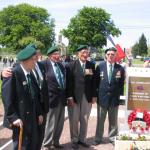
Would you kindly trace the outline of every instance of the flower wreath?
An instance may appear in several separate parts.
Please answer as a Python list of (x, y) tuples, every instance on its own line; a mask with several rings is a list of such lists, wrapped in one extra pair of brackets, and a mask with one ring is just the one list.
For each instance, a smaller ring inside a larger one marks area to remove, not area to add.
[[(138, 112), (143, 113), (143, 120), (146, 124), (146, 129), (147, 131), (150, 127), (150, 115), (146, 110), (142, 111), (142, 110), (137, 109), (135, 110), (134, 110), (129, 114), (128, 119), (128, 124), (130, 129), (131, 129), (132, 121), (135, 121), (136, 120), (136, 116)], [(140, 129), (143, 130), (145, 129)]]

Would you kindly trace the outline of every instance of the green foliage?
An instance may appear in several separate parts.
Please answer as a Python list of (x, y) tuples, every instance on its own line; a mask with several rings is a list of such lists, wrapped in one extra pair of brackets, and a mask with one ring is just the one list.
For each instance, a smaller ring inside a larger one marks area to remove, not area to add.
[(139, 44), (137, 42), (132, 48), (132, 54), (134, 58), (138, 55), (140, 55), (139, 48)]
[(145, 36), (144, 35), (143, 33), (139, 39), (139, 43), (138, 41), (132, 48), (132, 53), (135, 58), (137, 55), (142, 56), (146, 56), (148, 53), (147, 41)]
[(147, 41), (145, 36), (144, 35), (143, 33), (139, 40), (139, 47), (140, 53), (142, 56), (146, 56), (148, 53)]
[(67, 29), (64, 29), (61, 31), (64, 36), (69, 39), (69, 48), (72, 52), (73, 51), (81, 44), (86, 44), (90, 46), (90, 47), (101, 48), (105, 45), (106, 45), (106, 39), (107, 33), (114, 35), (112, 36), (117, 36), (121, 33), (118, 28), (116, 28), (113, 22), (114, 21), (110, 21), (110, 14), (106, 13), (104, 9), (93, 7), (84, 7), (80, 10), (79, 10), (76, 16), (72, 17), (68, 26)]
[(12, 49), (17, 52), (21, 49), (26, 46), (26, 42), (28, 45), (28, 41), (32, 41), (37, 42), (42, 44), (40, 45), (45, 45), (44, 49), (46, 49), (50, 46), (51, 46), (54, 41), (54, 35), (55, 37), (54, 30), (54, 19), (50, 19), (50, 17), (46, 10), (42, 8), (36, 7), (26, 4), (19, 4), (21, 5), (13, 6), (9, 6), (1, 11), (0, 12), (0, 44), (4, 47)]

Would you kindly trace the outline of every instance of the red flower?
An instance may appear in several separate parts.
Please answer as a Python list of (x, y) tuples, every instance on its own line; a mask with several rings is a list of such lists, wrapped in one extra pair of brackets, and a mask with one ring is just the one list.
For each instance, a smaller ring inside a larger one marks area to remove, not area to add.
[[(150, 127), (150, 114), (146, 111), (145, 110), (143, 111), (139, 109), (137, 109), (133, 110), (129, 115), (128, 118), (128, 124), (131, 129), (132, 121), (135, 121), (137, 113), (139, 112), (143, 113), (143, 121), (146, 122), (146, 127), (147, 125), (146, 129), (147, 131)], [(134, 126), (132, 129), (134, 132), (136, 130)], [(144, 128), (141, 127), (140, 129), (142, 130), (140, 131), (144, 131)]]

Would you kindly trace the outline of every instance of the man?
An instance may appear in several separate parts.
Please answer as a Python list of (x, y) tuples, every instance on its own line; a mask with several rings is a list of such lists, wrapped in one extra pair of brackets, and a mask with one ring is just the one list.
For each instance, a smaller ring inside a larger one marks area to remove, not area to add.
[[(67, 82), (67, 86), (68, 106), (68, 111), (70, 126), (70, 131), (72, 144), (72, 148), (74, 149), (78, 149), (80, 145), (84, 147), (90, 147), (90, 146), (86, 141), (87, 129), (88, 121), (91, 110), (92, 105), (96, 100), (96, 92), (94, 78), (95, 72), (95, 68), (94, 64), (88, 61), (87, 59), (89, 55), (88, 48), (86, 45), (81, 45), (77, 50), (78, 59), (72, 62), (70, 62), (67, 77), (68, 81)], [(79, 124), (80, 122), (80, 126), (79, 128)]]
[(48, 59), (42, 62), (43, 66), (44, 65), (46, 72), (48, 86), (49, 102), (49, 110), (47, 116), (46, 123), (44, 140), (43, 142), (44, 150), (48, 150), (52, 148), (55, 148), (62, 149), (63, 147), (59, 142), (61, 134), (63, 129), (64, 121), (64, 117), (66, 101), (65, 86), (65, 69), (61, 63), (58, 61), (60, 61), (60, 57), (59, 48), (55, 46), (52, 47), (47, 50)]
[(18, 150), (18, 147), (20, 139), (19, 134), (19, 130), (23, 128), (22, 141), (21, 149), (24, 150), (31, 150), (29, 149), (35, 150), (39, 149), (37, 145), (38, 143), (38, 126), (42, 124), (43, 122), (43, 118), (39, 102), (39, 91), (35, 84), (35, 83), (31, 74), (31, 70), (35, 67), (35, 53), (36, 53), (35, 49), (30, 47), (31, 48), (26, 48), (19, 52), (17, 56), (17, 58), (20, 62), (17, 66), (12, 69), (12, 74), (10, 77), (4, 78), (6, 77), (3, 78), (2, 89), (2, 98), (4, 105), (5, 112), (4, 121), (4, 126), (5, 126), (12, 129), (13, 133), (12, 138), (13, 140), (14, 150)]
[[(48, 91), (48, 87), (47, 85), (45, 69), (43, 65), (38, 61), (39, 55), (40, 50), (38, 48), (38, 51), (36, 45), (32, 44), (30, 44), (26, 46), (26, 49), (31, 50), (33, 47), (36, 51), (36, 53), (34, 57), (35, 61), (35, 66), (33, 70), (32, 68), (31, 74), (33, 75), (33, 79), (40, 92), (40, 104), (42, 111), (43, 118), (43, 122), (42, 125), (38, 126), (39, 134), (39, 139), (38, 143), (39, 147), (38, 145), (39, 150), (41, 149), (42, 144), (44, 136), (45, 129), (46, 117), (47, 112), (48, 114), (49, 106)], [(7, 77), (12, 76), (12, 70), (11, 68), (7, 68), (2, 71), (2, 77)], [(20, 63), (16, 63), (15, 66), (19, 64)]]
[(112, 47), (113, 48), (110, 48), (105, 51), (106, 61), (103, 62), (98, 65), (96, 69), (96, 76), (97, 82), (96, 80), (98, 91), (97, 110), (97, 125), (94, 145), (98, 145), (98, 144), (102, 143), (102, 139), (104, 130), (104, 124), (106, 117), (107, 112), (108, 112), (109, 128), (109, 141), (113, 143), (114, 142), (114, 138), (117, 134), (118, 130), (118, 125), (117, 121), (118, 117), (118, 111), (119, 101), (120, 95), (123, 95), (124, 83), (125, 74), (124, 76), (124, 70), (122, 66), (116, 63), (115, 64), (116, 49)]
[(27, 45), (27, 47), (32, 47), (36, 49), (35, 61), (36, 61), (34, 69), (32, 69), (32, 73), (34, 77), (35, 82), (38, 88), (39, 88), (40, 94), (40, 103), (42, 110), (43, 120), (43, 124), (40, 126), (38, 126), (39, 134), (39, 140), (38, 144), (39, 150), (41, 149), (42, 143), (44, 138), (45, 128), (46, 120), (46, 116), (48, 112), (49, 108), (49, 102), (48, 89), (46, 73), (45, 69), (42, 63), (41, 62), (41, 58), (40, 60), (38, 59), (42, 57), (41, 56), (40, 48), (39, 50), (36, 45), (31, 43), (32, 44)]

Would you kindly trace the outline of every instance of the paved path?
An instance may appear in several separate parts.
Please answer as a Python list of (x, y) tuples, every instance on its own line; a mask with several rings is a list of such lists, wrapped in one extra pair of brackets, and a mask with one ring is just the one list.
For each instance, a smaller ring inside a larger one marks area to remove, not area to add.
[[(12, 150), (12, 144), (10, 140), (11, 140), (11, 131), (5, 128), (5, 130), (1, 125), (0, 130), (0, 150)], [(91, 114), (89, 121), (88, 131), (87, 138), (87, 139), (90, 145), (93, 142), (95, 134), (96, 126), (96, 104), (94, 104), (92, 109)], [(71, 150), (70, 136), (69, 129), (69, 123), (67, 115), (67, 108), (66, 111), (66, 117), (63, 132), (60, 141), (60, 143), (64, 145), (64, 150)], [(86, 149), (82, 147), (81, 146), (79, 150), (113, 150), (114, 148), (114, 146), (108, 142), (108, 120), (106, 120), (105, 123), (104, 142), (105, 140), (106, 144), (102, 144), (98, 146), (91, 146), (91, 148)], [(118, 118), (119, 124), (120, 126), (124, 124), (125, 122), (125, 106), (120, 106), (119, 110), (119, 114)], [(2, 118), (2, 105), (0, 108), (1, 109), (0, 114), (1, 117), (0, 122), (1, 124)], [(8, 136), (5, 136), (6, 135)], [(5, 144), (7, 145), (4, 145)]]

